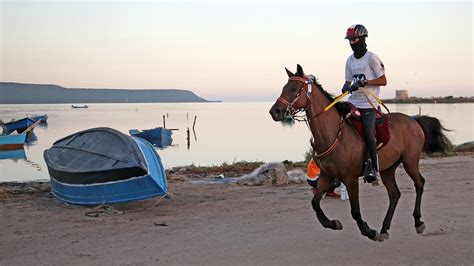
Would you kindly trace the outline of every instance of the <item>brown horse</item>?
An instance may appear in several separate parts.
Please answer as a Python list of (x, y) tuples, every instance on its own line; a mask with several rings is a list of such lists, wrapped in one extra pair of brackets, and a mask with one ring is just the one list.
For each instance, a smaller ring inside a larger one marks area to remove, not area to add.
[[(405, 170), (414, 182), (416, 193), (415, 207), (413, 213), (416, 231), (420, 235), (426, 227), (421, 220), (421, 201), (425, 180), (419, 170), (419, 163), (421, 152), (446, 152), (450, 144), (443, 132), (444, 128), (436, 118), (425, 116), (418, 116), (414, 118), (401, 113), (391, 113), (390, 136), (390, 141), (378, 152), (381, 178), (389, 197), (389, 206), (381, 228), (380, 233), (370, 228), (362, 218), (359, 205), (359, 186), (358, 179), (362, 172), (363, 163), (369, 155), (363, 142), (352, 125), (345, 126), (345, 119), (342, 110), (343, 104), (324, 112), (325, 107), (334, 101), (333, 97), (323, 89), (314, 77), (305, 75), (299, 64), (295, 74), (286, 69), (289, 79), (276, 103), (271, 107), (270, 114), (275, 121), (281, 121), (288, 110), (294, 114), (298, 111), (303, 111), (313, 136), (313, 158), (320, 165), (321, 171), (317, 186), (317, 192), (312, 200), (312, 206), (318, 219), (323, 227), (338, 230), (343, 229), (340, 220), (329, 220), (324, 213), (320, 206), (320, 200), (335, 178), (339, 179), (346, 185), (350, 201), (352, 218), (356, 221), (362, 235), (376, 241), (388, 240), (391, 221), (400, 196), (400, 192), (395, 179), (395, 171), (401, 162)], [(308, 94), (308, 86), (314, 87), (312, 91)]]

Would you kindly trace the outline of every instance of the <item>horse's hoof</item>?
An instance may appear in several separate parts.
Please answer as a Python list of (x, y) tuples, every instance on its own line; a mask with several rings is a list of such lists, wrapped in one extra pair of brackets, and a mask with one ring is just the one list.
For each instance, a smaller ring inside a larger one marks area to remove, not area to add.
[(376, 230), (375, 232), (375, 236), (371, 239), (374, 241), (378, 242), (382, 242), (383, 240), (380, 235)]
[(422, 234), (424, 232), (425, 228), (425, 225), (422, 221), (421, 226), (420, 224), (417, 228), (416, 226), (416, 231), (418, 234)]
[(385, 240), (389, 239), (389, 234), (388, 232), (386, 233), (380, 233), (380, 242), (384, 241)]
[(339, 220), (335, 220), (336, 227), (335, 230), (342, 230), (343, 229), (343, 225), (342, 224)]

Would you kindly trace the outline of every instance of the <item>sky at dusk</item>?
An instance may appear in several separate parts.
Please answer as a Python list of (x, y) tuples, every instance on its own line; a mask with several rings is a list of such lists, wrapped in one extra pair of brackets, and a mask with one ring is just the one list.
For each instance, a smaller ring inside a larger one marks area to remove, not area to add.
[(306, 73), (314, 74), (327, 91), (338, 95), (344, 81), (345, 60), (352, 53), (344, 32), (350, 25), (358, 23), (366, 25), (369, 33), (367, 40), (368, 49), (379, 55), (385, 65), (388, 85), (381, 89), (381, 98), (393, 98), (397, 89), (408, 89), (410, 96), (426, 97), (437, 96), (473, 96), (473, 1), (373, 1), (369, 2), (353, 1), (259, 1), (229, 2), (139, 1), (4, 1), (0, 1), (0, 81), (9, 82), (52, 84), (70, 88), (101, 88), (154, 89), (165, 88), (188, 89), (209, 100), (240, 101), (276, 100), (288, 78), (284, 66), (295, 72), (297, 63), (302, 65)]

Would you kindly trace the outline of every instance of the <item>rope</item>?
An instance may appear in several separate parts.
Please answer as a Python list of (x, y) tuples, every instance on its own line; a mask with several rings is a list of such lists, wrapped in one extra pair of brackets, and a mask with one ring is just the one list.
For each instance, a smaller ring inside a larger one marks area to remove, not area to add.
[(170, 196), (171, 195), (167, 193), (165, 194), (158, 199), (152, 207), (151, 207), (147, 209), (152, 209), (158, 205), (160, 201), (164, 198), (172, 200)]
[(125, 212), (116, 210), (115, 208), (110, 205), (100, 205), (96, 207), (95, 206), (94, 211), (90, 211), (85, 213), (85, 216), (97, 218), (98, 217), (102, 214), (113, 215), (122, 214)]

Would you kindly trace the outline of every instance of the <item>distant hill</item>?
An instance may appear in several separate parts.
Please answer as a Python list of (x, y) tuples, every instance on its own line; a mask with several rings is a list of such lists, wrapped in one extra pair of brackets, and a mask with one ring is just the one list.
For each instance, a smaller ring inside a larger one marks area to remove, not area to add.
[(5, 82), (0, 82), (0, 104), (21, 104), (44, 103), (137, 103), (167, 103), (190, 102), (209, 102), (198, 96), (191, 91), (187, 90), (169, 89), (156, 89), (142, 90), (120, 89), (96, 89), (66, 88), (55, 85), (29, 84)]

